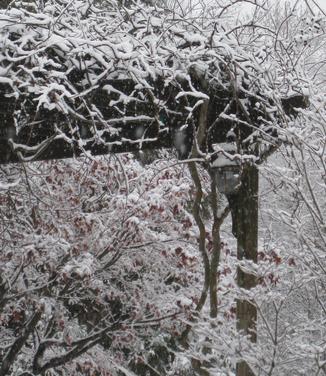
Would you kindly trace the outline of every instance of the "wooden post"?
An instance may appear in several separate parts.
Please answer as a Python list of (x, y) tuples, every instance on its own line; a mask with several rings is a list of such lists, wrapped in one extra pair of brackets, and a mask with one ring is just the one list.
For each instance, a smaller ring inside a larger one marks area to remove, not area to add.
[[(239, 260), (246, 259), (257, 263), (258, 227), (258, 169), (254, 166), (246, 166), (243, 172), (241, 180), (241, 188), (236, 192), (228, 197), (231, 209), (232, 217), (232, 230), (237, 239), (237, 256)], [(248, 335), (252, 342), (256, 342), (257, 338), (256, 331), (257, 311), (255, 305), (251, 302), (244, 300), (237, 300), (237, 329)], [(239, 288), (250, 289), (256, 285), (256, 280), (255, 276), (246, 273), (239, 268), (237, 272), (237, 280)], [(240, 361), (237, 365), (236, 376), (254, 376), (254, 374), (246, 362)]]

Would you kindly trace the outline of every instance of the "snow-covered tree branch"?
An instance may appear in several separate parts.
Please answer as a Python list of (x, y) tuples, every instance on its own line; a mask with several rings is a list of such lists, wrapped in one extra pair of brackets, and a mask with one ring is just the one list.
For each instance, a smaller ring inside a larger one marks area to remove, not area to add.
[[(237, 35), (237, 30), (229, 28), (223, 17), (214, 22), (201, 13), (196, 24), (167, 8), (142, 3), (118, 4), (66, 0), (68, 1), (25, 2), (16, 1), (0, 13), (1, 45), (0, 99), (2, 119), (1, 143), (3, 151), (1, 157), (2, 162), (67, 157), (84, 153), (102, 154), (112, 151), (130, 151), (145, 147), (177, 147), (182, 157), (188, 157), (201, 114), (203, 103), (207, 106), (207, 123), (203, 141), (200, 146), (202, 151), (212, 153), (212, 144), (225, 141), (228, 133), (232, 129), (239, 141), (239, 148), (253, 151), (258, 140), (264, 140), (265, 147), (277, 144), (277, 126), (285, 126), (284, 112), (293, 113), (293, 107), (302, 107), (306, 101), (297, 70), (282, 71), (284, 62), (267, 58), (262, 67), (259, 42), (248, 47)], [(267, 38), (276, 43), (277, 33), (271, 31)], [(277, 82), (272, 75), (275, 70), (279, 75)]]

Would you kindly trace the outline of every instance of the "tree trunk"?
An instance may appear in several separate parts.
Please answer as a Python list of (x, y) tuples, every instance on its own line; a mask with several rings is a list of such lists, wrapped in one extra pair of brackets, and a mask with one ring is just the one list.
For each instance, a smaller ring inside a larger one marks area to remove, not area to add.
[[(257, 258), (258, 228), (258, 169), (252, 165), (244, 169), (242, 176), (240, 190), (228, 197), (231, 209), (232, 217), (232, 230), (237, 239), (237, 256), (239, 260), (244, 259), (257, 263)], [(257, 337), (256, 332), (257, 311), (255, 306), (252, 302), (244, 300), (237, 300), (237, 329), (247, 335), (252, 342), (256, 342)], [(237, 272), (237, 280), (239, 288), (250, 289), (256, 285), (256, 280), (255, 276), (246, 273), (239, 268)], [(254, 376), (254, 374), (246, 362), (242, 361), (237, 364), (236, 376)]]

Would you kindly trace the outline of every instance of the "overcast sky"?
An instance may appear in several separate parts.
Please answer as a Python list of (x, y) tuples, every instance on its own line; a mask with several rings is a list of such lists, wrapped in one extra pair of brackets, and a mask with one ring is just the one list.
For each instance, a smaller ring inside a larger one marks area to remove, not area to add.
[(321, 8), (326, 12), (326, 0), (315, 0), (316, 2), (317, 3), (318, 3)]
[[(312, 7), (314, 2), (326, 13), (326, 0), (308, 0), (309, 3)], [(287, 2), (290, 0), (273, 0), (276, 1), (279, 5), (283, 5), (281, 4)], [(247, 3), (246, 9), (248, 6), (248, 11), (252, 6), (248, 4)], [(293, 2), (296, 0), (292, 0)]]
[[(322, 11), (326, 13), (326, 0), (308, 0), (309, 4), (312, 8), (316, 10), (316, 13), (318, 13), (318, 5), (322, 10)], [(254, 8), (254, 6), (244, 2), (241, 8), (239, 8), (240, 15), (244, 15), (248, 13), (250, 14)], [(295, 3), (296, 0), (273, 0), (280, 6), (283, 4), (290, 1), (291, 2)], [(304, 2), (304, 0), (300, 0), (303, 2)]]

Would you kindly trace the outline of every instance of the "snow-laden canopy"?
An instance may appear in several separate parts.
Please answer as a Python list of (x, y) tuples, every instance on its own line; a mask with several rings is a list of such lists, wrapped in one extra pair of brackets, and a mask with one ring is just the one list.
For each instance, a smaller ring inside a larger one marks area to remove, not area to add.
[(203, 152), (214, 154), (213, 144), (225, 142), (230, 135), (237, 143), (239, 153), (257, 150), (257, 141), (264, 141), (264, 148), (275, 145), (276, 128), (285, 122), (284, 111), (291, 114), (294, 107), (303, 105), (303, 98), (295, 72), (285, 70), (274, 60), (270, 60), (265, 43), (273, 37), (266, 34), (265, 40), (248, 45), (242, 42), (235, 28), (228, 27), (223, 15), (216, 10), (216, 16), (182, 16), (175, 11), (141, 2), (119, 3), (76, 0), (49, 1), (43, 2), (15, 2), (11, 8), (0, 11), (0, 145), (2, 150), (0, 162), (68, 157), (83, 152), (97, 154), (135, 150), (144, 147), (168, 147), (174, 144), (182, 157), (189, 157), (192, 148), (194, 156), (200, 157)]

